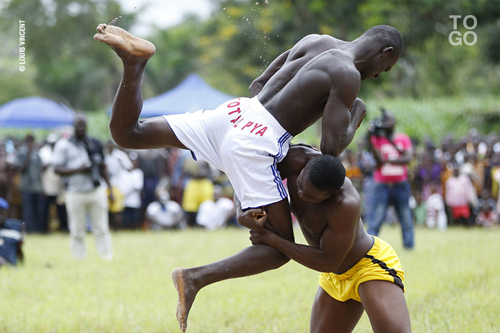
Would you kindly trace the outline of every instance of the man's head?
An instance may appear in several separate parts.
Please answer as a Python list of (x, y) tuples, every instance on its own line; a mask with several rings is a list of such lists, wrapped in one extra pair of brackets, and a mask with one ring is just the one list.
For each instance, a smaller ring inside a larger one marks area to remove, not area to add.
[(386, 129), (386, 132), (388, 136), (391, 136), (394, 132), (394, 130), (396, 122), (395, 116), (391, 113), (386, 111), (383, 118), (382, 119), (382, 127)]
[(0, 226), (2, 226), (4, 225), (7, 218), (7, 214), (9, 207), (9, 205), (6, 200), (0, 197)]
[(371, 28), (362, 35), (357, 40), (361, 45), (356, 61), (356, 66), (360, 72), (362, 80), (367, 80), (371, 78), (378, 78), (382, 72), (387, 72), (396, 64), (403, 50), (403, 40), (401, 35), (397, 29), (387, 25), (379, 25)]
[(74, 121), (74, 131), (75, 135), (78, 140), (82, 140), (85, 139), (87, 128), (87, 120), (85, 114), (81, 113), (77, 113), (75, 116)]
[(301, 200), (316, 203), (325, 200), (341, 189), (344, 183), (346, 172), (344, 167), (339, 159), (331, 155), (319, 155), (310, 159), (299, 175), (297, 180), (298, 194)]

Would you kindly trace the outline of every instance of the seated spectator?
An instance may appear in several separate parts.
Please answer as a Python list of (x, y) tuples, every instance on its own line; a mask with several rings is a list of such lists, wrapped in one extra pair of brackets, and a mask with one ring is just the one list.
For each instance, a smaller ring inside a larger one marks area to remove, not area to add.
[(22, 247), (24, 236), (24, 232), (22, 223), (16, 220), (7, 218), (7, 214), (9, 207), (7, 201), (0, 197), (0, 266), (11, 265), (17, 265), (17, 259), (22, 262), (24, 258)]
[(460, 223), (466, 225), (470, 225), (470, 221), (471, 211), (470, 206), (472, 206), (476, 203), (477, 199), (475, 196), (475, 191), (469, 177), (464, 174), (460, 174), (458, 165), (455, 164), (453, 168), (453, 174), (446, 182), (446, 204), (451, 208), (452, 212), (453, 223)]
[(232, 200), (228, 198), (223, 196), (223, 190), (221, 186), (216, 185), (214, 188), (214, 200), (208, 200), (203, 202), (199, 207), (197, 218), (197, 223), (202, 226), (203, 226), (209, 230), (214, 230), (225, 227), (228, 220), (232, 218), (235, 214), (235, 209), (234, 204)]
[(436, 184), (431, 184), (429, 188), (430, 190), (430, 195), (426, 201), (426, 211), (427, 209), (426, 218), (426, 224), (428, 228), (434, 228), (436, 227), (440, 230), (447, 230), (447, 218), (444, 206), (443, 198), (440, 193), (438, 193)]
[(476, 217), (476, 224), (484, 227), (489, 228), (493, 226), (499, 222), (499, 216), (495, 208), (485, 200), (481, 202), (480, 206), (480, 210)]
[(180, 205), (174, 201), (171, 201), (167, 191), (163, 191), (158, 194), (158, 201), (154, 201), (147, 206), (146, 213), (146, 218), (152, 230), (179, 229), (183, 229), (187, 227), (184, 212)]

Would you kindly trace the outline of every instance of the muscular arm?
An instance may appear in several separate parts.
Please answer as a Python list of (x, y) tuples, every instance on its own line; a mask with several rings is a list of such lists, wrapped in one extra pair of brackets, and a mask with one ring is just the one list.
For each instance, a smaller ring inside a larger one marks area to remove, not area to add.
[(289, 258), (311, 269), (323, 272), (335, 272), (340, 265), (351, 248), (354, 242), (357, 222), (359, 218), (359, 204), (354, 202), (350, 203), (344, 203), (340, 209), (332, 214), (328, 214), (330, 220), (322, 235), (319, 248), (297, 244), (282, 238), (272, 233), (264, 231), (251, 231), (252, 235), (251, 238), (253, 243), (265, 244), (273, 247)]
[(267, 68), (262, 75), (261, 75), (250, 84), (249, 90), (252, 98), (260, 92), (263, 87), (269, 80), (283, 65), (287, 59), (290, 52), (290, 50), (287, 50), (276, 58)]
[(356, 131), (366, 114), (366, 107), (362, 100), (356, 97), (358, 93), (360, 84), (359, 73), (351, 70), (342, 70), (335, 74), (334, 79), (332, 76), (332, 85), (330, 93), (323, 112), (322, 127), (321, 150), (323, 154), (329, 154), (337, 157), (352, 141)]

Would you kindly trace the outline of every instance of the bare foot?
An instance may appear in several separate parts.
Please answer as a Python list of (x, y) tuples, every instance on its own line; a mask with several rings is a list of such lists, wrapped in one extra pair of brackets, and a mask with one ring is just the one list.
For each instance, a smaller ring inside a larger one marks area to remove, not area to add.
[(105, 24), (99, 24), (97, 28), (96, 27), (97, 32), (94, 36), (95, 39), (104, 43), (110, 46), (125, 63), (132, 63), (145, 62), (155, 54), (156, 50), (155, 46), (149, 41), (139, 38), (116, 26), (109, 26)]
[(195, 287), (191, 279), (189, 278), (186, 269), (177, 268), (172, 271), (172, 279), (174, 283), (176, 289), (178, 293), (178, 303), (176, 312), (176, 316), (180, 326), (181, 331), (185, 333), (187, 326), (187, 320), (189, 313), (191, 307), (195, 299), (197, 293), (199, 289)]

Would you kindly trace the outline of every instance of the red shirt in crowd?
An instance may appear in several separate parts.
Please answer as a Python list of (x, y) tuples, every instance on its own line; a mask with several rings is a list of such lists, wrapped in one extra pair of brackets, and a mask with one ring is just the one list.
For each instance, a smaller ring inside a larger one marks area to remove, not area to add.
[[(376, 169), (374, 175), (374, 181), (381, 183), (393, 183), (402, 182), (407, 180), (407, 166), (405, 165), (386, 163), (381, 167)], [(386, 137), (382, 136), (378, 137), (372, 135), (371, 140), (374, 148), (380, 151), (383, 160), (393, 160), (399, 158), (401, 155), (398, 150), (390, 142)], [(412, 144), (410, 138), (405, 134), (399, 133), (394, 135), (393, 140), (394, 144), (402, 151), (404, 151), (412, 149)]]

